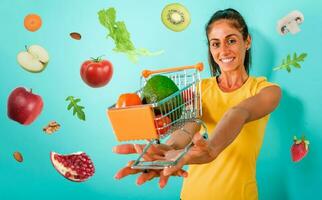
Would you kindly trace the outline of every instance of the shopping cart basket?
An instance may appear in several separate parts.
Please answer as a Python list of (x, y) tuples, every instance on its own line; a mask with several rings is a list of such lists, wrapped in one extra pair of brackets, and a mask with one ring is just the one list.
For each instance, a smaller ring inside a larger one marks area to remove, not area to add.
[(114, 132), (119, 142), (120, 141), (147, 140), (148, 143), (132, 166), (132, 168), (149, 169), (161, 169), (170, 165), (174, 165), (182, 158), (192, 145), (192, 141), (187, 145), (181, 153), (173, 160), (169, 161), (167, 160), (147, 161), (143, 160), (143, 156), (153, 144), (159, 144), (175, 131), (182, 128), (185, 123), (193, 121), (201, 125), (204, 131), (203, 135), (207, 137), (207, 129), (204, 123), (199, 119), (202, 115), (200, 81), (200, 73), (203, 69), (203, 63), (199, 63), (191, 66), (185, 66), (151, 71), (147, 70), (142, 71), (141, 82), (141, 89), (136, 92), (142, 99), (142, 90), (148, 79), (156, 75), (163, 75), (168, 77), (178, 86), (179, 90), (176, 92), (156, 103), (139, 105), (122, 108), (115, 108), (115, 104), (108, 108), (107, 115), (111, 123)]

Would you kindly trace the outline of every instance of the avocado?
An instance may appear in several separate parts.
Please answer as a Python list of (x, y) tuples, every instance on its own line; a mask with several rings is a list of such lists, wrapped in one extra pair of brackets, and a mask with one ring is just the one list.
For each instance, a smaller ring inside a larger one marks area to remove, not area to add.
[[(177, 85), (168, 77), (163, 75), (155, 75), (146, 81), (146, 83), (142, 90), (142, 94), (143, 102), (149, 104), (155, 103), (159, 102), (165, 98), (178, 91), (179, 89)], [(182, 113), (182, 107), (183, 101), (181, 95), (178, 95), (158, 107), (154, 108), (154, 111), (156, 115), (161, 114), (161, 109), (163, 115), (175, 109), (177, 109), (169, 115), (169, 116), (172, 121), (172, 122), (180, 118)]]

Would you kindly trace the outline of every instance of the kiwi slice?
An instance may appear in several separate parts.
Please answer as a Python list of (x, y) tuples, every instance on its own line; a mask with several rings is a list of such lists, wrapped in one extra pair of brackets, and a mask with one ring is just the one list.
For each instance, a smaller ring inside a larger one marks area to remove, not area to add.
[(171, 30), (177, 32), (183, 31), (190, 23), (190, 15), (188, 10), (182, 5), (178, 3), (174, 3), (166, 5), (162, 11), (161, 18), (164, 25)]

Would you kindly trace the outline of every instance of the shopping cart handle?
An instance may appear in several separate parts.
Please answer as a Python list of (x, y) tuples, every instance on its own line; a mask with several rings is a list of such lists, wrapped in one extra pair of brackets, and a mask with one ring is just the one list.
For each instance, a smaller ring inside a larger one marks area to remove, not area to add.
[(198, 63), (195, 65), (187, 66), (183, 66), (179, 67), (169, 68), (157, 70), (144, 70), (142, 71), (142, 75), (144, 78), (148, 78), (150, 75), (159, 73), (170, 72), (179, 71), (187, 69), (192, 69), (194, 68), (200, 71), (204, 70), (203, 69), (203, 63)]

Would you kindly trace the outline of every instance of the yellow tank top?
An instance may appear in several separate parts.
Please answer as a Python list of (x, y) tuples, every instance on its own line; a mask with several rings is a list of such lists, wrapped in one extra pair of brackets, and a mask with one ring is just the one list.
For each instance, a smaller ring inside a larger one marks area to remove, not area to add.
[[(221, 153), (215, 160), (207, 164), (199, 165), (190, 165), (188, 171), (189, 175), (184, 180), (181, 195), (181, 200), (257, 200), (258, 196), (256, 180), (256, 161), (261, 147), (265, 129), (269, 116), (268, 115), (260, 119), (245, 124), (241, 131), (235, 140), (225, 149)], [(262, 77), (249, 77), (245, 83), (238, 89), (232, 92), (224, 92), (220, 90), (215, 77), (212, 77), (201, 81), (202, 103), (202, 110), (203, 112), (202, 119), (206, 124), (210, 135), (217, 124), (227, 110), (236, 105), (247, 98), (255, 95), (263, 88), (274, 84), (267, 82), (266, 78)]]

